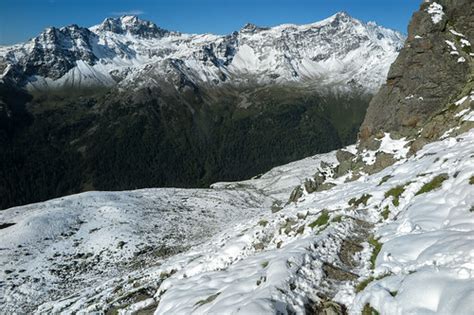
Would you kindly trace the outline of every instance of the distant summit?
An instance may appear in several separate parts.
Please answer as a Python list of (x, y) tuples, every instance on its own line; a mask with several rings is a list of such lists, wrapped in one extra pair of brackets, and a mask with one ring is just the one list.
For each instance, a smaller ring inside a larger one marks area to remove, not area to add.
[(129, 34), (137, 36), (144, 38), (157, 38), (162, 37), (169, 33), (168, 31), (161, 28), (152, 22), (143, 20), (134, 15), (125, 15), (118, 18), (108, 18), (104, 20), (101, 24), (91, 28), (95, 32), (110, 32), (118, 34)]
[(240, 32), (244, 32), (251, 33), (258, 31), (268, 30), (270, 28), (266, 27), (260, 27), (252, 23), (247, 23), (241, 28)]

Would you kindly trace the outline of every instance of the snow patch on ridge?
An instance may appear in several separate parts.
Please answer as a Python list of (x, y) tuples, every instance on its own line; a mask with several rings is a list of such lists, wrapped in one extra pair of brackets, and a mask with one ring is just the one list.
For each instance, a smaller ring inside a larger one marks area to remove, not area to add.
[(363, 161), (368, 165), (373, 165), (376, 160), (377, 153), (382, 152), (394, 155), (394, 158), (398, 160), (406, 157), (409, 151), (407, 145), (409, 142), (405, 137), (400, 139), (392, 139), (389, 133), (384, 133), (384, 137), (380, 139), (375, 140), (380, 142), (380, 146), (378, 150), (365, 150), (362, 152), (363, 156)]
[(432, 22), (435, 24), (437, 24), (442, 21), (443, 18), (445, 14), (444, 13), (442, 5), (439, 4), (435, 2), (434, 2), (430, 4), (430, 5), (426, 10), (431, 16)]

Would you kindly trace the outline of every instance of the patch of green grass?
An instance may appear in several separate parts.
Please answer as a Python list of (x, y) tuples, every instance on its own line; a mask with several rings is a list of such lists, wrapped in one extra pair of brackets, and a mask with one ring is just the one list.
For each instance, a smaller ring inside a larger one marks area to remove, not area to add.
[(405, 188), (408, 184), (409, 183), (406, 184), (397, 186), (393, 188), (392, 188), (385, 193), (385, 198), (387, 198), (391, 196), (393, 197), (392, 201), (393, 205), (398, 207), (399, 205), (399, 199), (405, 190)]
[(378, 186), (380, 186), (384, 183), (388, 181), (388, 180), (394, 176), (391, 175), (387, 175), (383, 177), (379, 183)]
[(220, 294), (220, 292), (217, 292), (217, 293), (210, 296), (203, 300), (196, 302), (195, 306), (201, 306), (209, 303), (215, 300)]
[(389, 206), (387, 205), (381, 213), (381, 217), (382, 216), (384, 220), (387, 220), (390, 213)]
[(350, 199), (348, 203), (350, 206), (357, 207), (362, 204), (364, 204), (364, 206), (368, 206), (367, 205), (368, 200), (373, 196), (370, 194), (363, 194), (359, 199), (355, 198)]
[(266, 227), (268, 225), (268, 221), (266, 220), (261, 220), (258, 222), (258, 226), (259, 225), (263, 227)]
[(454, 104), (450, 104), (448, 108), (445, 110), (441, 112), (443, 113), (449, 111), (454, 111), (459, 107), (453, 103)]
[(331, 219), (331, 222), (340, 223), (342, 220), (343, 216), (342, 215), (338, 215), (334, 217)]
[(380, 280), (390, 275), (391, 274), (386, 273), (376, 277), (371, 276), (363, 280), (359, 283), (357, 284), (355, 288), (355, 292), (358, 293), (364, 290), (367, 286), (367, 285), (373, 281), (378, 280)]
[(308, 225), (311, 228), (320, 227), (327, 224), (328, 223), (330, 218), (327, 210), (323, 210), (318, 218), (314, 221)]
[(469, 54), (473, 51), (471, 51), (471, 46), (466, 46), (468, 45), (464, 46), (460, 49), (463, 51), (467, 54)]
[(376, 279), (372, 276), (368, 277), (370, 278), (365, 279), (356, 285), (355, 290), (356, 293), (358, 293), (362, 291), (366, 288), (368, 284), (375, 280)]
[(431, 181), (422, 186), (422, 188), (414, 195), (419, 195), (433, 190), (438, 188), (441, 187), (443, 182), (449, 178), (450, 177), (446, 174), (444, 173), (434, 177)]
[(370, 304), (365, 304), (365, 305), (362, 311), (361, 315), (379, 315), (380, 313), (372, 307), (371, 308)]
[(268, 266), (269, 262), (268, 261), (264, 261), (261, 263), (261, 267), (264, 268), (266, 268)]
[(376, 259), (381, 249), (383, 244), (373, 237), (371, 237), (368, 239), (368, 243), (372, 246), (373, 246), (373, 250), (370, 259), (371, 265), (371, 269), (374, 269), (375, 265)]
[(469, 184), (474, 185), (474, 176), (471, 176), (469, 180)]

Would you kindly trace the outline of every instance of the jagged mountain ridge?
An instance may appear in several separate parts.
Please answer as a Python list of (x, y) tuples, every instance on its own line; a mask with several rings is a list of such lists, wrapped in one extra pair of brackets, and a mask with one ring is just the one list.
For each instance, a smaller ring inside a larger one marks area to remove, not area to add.
[(60, 28), (48, 28), (28, 43), (0, 48), (0, 67), (3, 71), (3, 80), (19, 83), (33, 89), (43, 89), (63, 87), (106, 86), (156, 86), (160, 80), (171, 80), (177, 87), (202, 85), (217, 86), (230, 82), (239, 84), (262, 83), (309, 82), (313, 85), (326, 86), (336, 85), (338, 89), (346, 90), (357, 89), (372, 92), (378, 88), (386, 74), (388, 66), (396, 57), (403, 44), (404, 36), (397, 32), (378, 26), (372, 22), (364, 23), (341, 12), (319, 22), (301, 26), (289, 24), (268, 28), (247, 24), (240, 31), (224, 36), (208, 34), (194, 35), (168, 31), (160, 28), (153, 23), (131, 16), (107, 19), (101, 24), (88, 28), (72, 25)]

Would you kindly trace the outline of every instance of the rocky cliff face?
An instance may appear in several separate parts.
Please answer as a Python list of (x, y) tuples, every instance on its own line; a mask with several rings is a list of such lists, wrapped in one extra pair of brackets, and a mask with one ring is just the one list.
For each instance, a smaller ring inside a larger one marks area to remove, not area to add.
[(32, 48), (26, 59), (22, 65), (21, 70), (27, 76), (31, 76), (38, 75), (54, 79), (58, 79), (70, 70), (76, 66), (76, 61), (81, 60), (92, 65), (97, 61), (97, 57), (94, 55), (91, 40), (95, 35), (87, 29), (74, 25), (66, 27), (60, 29), (53, 27), (47, 29), (32, 41)]
[(405, 135), (412, 135), (423, 126), (426, 121), (449, 103), (455, 101), (469, 92), (473, 78), (473, 50), (471, 45), (474, 41), (474, 2), (470, 0), (443, 0), (433, 1), (427, 0), (422, 3), (419, 11), (414, 14), (408, 29), (409, 34), (406, 42), (398, 57), (389, 70), (387, 81), (372, 100), (360, 133), (361, 140), (366, 140), (381, 130), (391, 132), (395, 131)]

